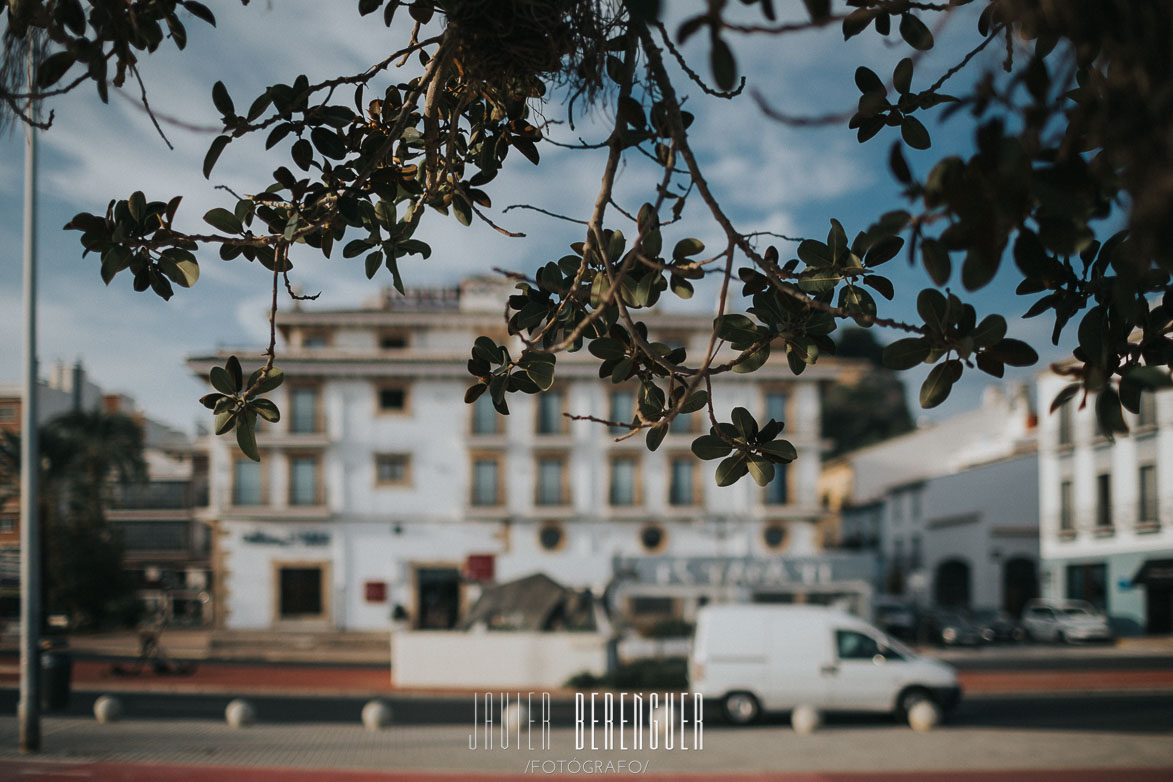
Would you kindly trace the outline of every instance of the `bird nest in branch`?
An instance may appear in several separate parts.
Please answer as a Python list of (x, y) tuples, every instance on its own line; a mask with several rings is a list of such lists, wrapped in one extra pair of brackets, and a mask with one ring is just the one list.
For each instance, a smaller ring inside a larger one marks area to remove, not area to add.
[(620, 0), (451, 0), (445, 4), (448, 21), (448, 37), (455, 45), (454, 58), (463, 72), (464, 80), (483, 84), (486, 91), (502, 99), (535, 97), (542, 94), (546, 83), (568, 87), (572, 95), (593, 98), (603, 87), (608, 43), (626, 22), (626, 12)]

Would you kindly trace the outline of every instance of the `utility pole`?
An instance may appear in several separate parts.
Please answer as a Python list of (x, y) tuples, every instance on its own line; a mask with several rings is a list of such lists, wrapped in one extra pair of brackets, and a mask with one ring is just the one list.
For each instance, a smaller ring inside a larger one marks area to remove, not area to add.
[[(37, 478), (40, 465), (37, 408), (36, 308), (36, 130), (32, 123), (36, 118), (36, 103), (31, 96), (28, 101), (28, 121), (26, 125), (23, 233), (23, 301), (24, 323), (20, 523), (21, 562), (20, 568), (21, 610), (20, 694), (18, 710), (20, 752), (27, 753), (39, 752), (41, 744), (39, 668), (40, 595), (41, 583), (40, 560), (40, 533)], [(34, 72), (35, 46), (31, 31), (27, 34), (27, 90), (31, 95), (35, 87)]]

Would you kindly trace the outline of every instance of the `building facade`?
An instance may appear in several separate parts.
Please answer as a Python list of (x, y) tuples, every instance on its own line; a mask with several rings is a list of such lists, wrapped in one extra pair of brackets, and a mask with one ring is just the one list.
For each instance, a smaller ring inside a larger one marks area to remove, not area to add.
[[(387, 296), (365, 308), (343, 311), (296, 310), (281, 315), (280, 365), (287, 380), (272, 394), (282, 411), (281, 421), (259, 427), (260, 464), (247, 460), (229, 437), (208, 438), (210, 503), (203, 517), (215, 527), (213, 558), (219, 625), (228, 628), (303, 628), (378, 630), (402, 622), (416, 628), (451, 628), (476, 596), (477, 584), (545, 573), (565, 586), (613, 594), (617, 562), (632, 558), (769, 560), (818, 556), (819, 382), (833, 377), (833, 366), (815, 365), (797, 378), (779, 361), (750, 375), (724, 374), (713, 382), (719, 416), (743, 405), (760, 418), (782, 418), (800, 457), (764, 489), (748, 478), (722, 489), (712, 481), (716, 462), (699, 462), (690, 451), (691, 440), (709, 429), (704, 412), (680, 417), (657, 451), (649, 453), (642, 438), (572, 414), (620, 423), (633, 419), (636, 386), (600, 380), (593, 358), (559, 354), (555, 386), (543, 395), (509, 395), (510, 416), (497, 415), (486, 396), (469, 406), (462, 400), (473, 379), (465, 369), (474, 339), (482, 334), (509, 345), (501, 316), (501, 284), (474, 279), (454, 288)], [(649, 323), (652, 339), (702, 352), (711, 330), (711, 317), (658, 314)], [(686, 616), (704, 595), (691, 588), (667, 593), (628, 589), (621, 608), (632, 614)], [(189, 359), (192, 370), (203, 376), (233, 350)], [(778, 583), (776, 590), (802, 591), (801, 585)]]
[(840, 512), (840, 548), (874, 553), (879, 591), (907, 598), (921, 606), (990, 607), (1017, 613), (1026, 600), (1037, 595), (1038, 545), (1036, 419), (1027, 387), (987, 388), (979, 408), (845, 455), (826, 464), (818, 487), (824, 503)]
[[(1087, 600), (1107, 612), (1117, 632), (1173, 633), (1173, 391), (1143, 392), (1140, 414), (1124, 413), (1131, 434), (1111, 441), (1099, 432), (1091, 398), (1081, 410), (1077, 398), (1040, 421), (1039, 461), (1042, 573), (1043, 592), (1046, 597)], [(1069, 380), (1048, 372), (1037, 380), (1039, 409), (1049, 409), (1051, 402)]]

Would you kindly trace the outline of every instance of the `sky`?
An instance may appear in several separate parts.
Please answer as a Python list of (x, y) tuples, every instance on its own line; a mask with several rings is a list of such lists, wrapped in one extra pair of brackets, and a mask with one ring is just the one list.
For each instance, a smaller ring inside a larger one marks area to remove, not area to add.
[[(200, 281), (166, 302), (149, 292), (135, 294), (126, 271), (104, 287), (96, 255), (83, 257), (77, 233), (61, 228), (78, 211), (104, 213), (108, 201), (142, 190), (151, 201), (184, 195), (176, 226), (195, 232), (205, 229), (200, 217), (209, 209), (234, 203), (218, 186), (254, 193), (271, 180), (271, 170), (289, 161), (284, 145), (266, 154), (261, 139), (230, 144), (207, 181), (200, 164), (215, 132), (163, 125), (174, 150), (168, 148), (137, 101), (138, 87), (112, 91), (104, 106), (89, 83), (52, 103), (54, 126), (38, 136), (39, 353), (43, 377), (53, 363), (81, 360), (99, 387), (133, 396), (150, 416), (189, 432), (208, 417), (197, 401), (207, 387), (187, 370), (184, 357), (232, 345), (259, 354), (267, 343), (268, 272), (257, 264), (221, 261), (214, 251), (200, 255)], [(852, 73), (862, 62), (886, 79), (907, 48), (867, 32), (845, 45), (838, 27), (786, 37), (746, 36), (730, 40), (748, 81), (746, 94), (733, 101), (711, 98), (683, 79), (677, 82), (697, 120), (691, 129), (692, 144), (717, 195), (741, 229), (823, 239), (832, 216), (841, 219), (851, 237), (884, 211), (904, 207), (885, 165), (894, 128), (861, 147), (847, 128), (788, 129), (764, 117), (748, 93), (754, 89), (773, 107), (793, 115), (817, 115), (851, 109), (859, 96)], [(151, 105), (158, 114), (208, 129), (217, 125), (210, 85), (222, 79), (240, 109), (270, 85), (305, 73), (311, 82), (363, 70), (403, 44), (404, 28), (385, 29), (377, 15), (359, 18), (353, 1), (255, 0), (246, 8), (234, 0), (209, 2), (218, 19), (216, 30), (187, 17), (188, 47), (181, 53), (168, 41), (139, 64)], [(497, 267), (531, 272), (582, 238), (582, 228), (527, 210), (503, 210), (521, 202), (580, 219), (588, 217), (600, 182), (602, 154), (541, 146), (542, 164), (535, 167), (514, 154), (490, 189), (493, 221), (527, 238), (510, 240), (478, 220), (469, 227), (429, 214), (421, 236), (434, 247), (430, 260), (413, 257), (400, 265), (408, 287), (447, 285)], [(22, 362), (21, 249), (24, 132), (0, 136), (0, 383), (19, 382)], [(306, 292), (322, 294), (313, 307), (356, 307), (392, 282), (385, 272), (368, 282), (360, 259), (322, 258), (303, 248), (293, 255), (293, 282)], [(1052, 349), (1047, 317), (1024, 322), (1018, 317), (1032, 302), (1013, 296), (1013, 265), (1007, 263), (993, 285), (977, 294), (962, 295), (979, 313), (1002, 312), (1010, 323), (1009, 334), (1030, 342), (1041, 354), (1040, 364), (1007, 377), (1023, 381), (1071, 349), (1067, 341)], [(938, 47), (917, 64), (914, 89), (956, 62), (976, 40), (972, 15), (964, 11), (937, 32)], [(974, 408), (983, 387), (995, 380), (970, 370), (946, 403), (927, 414), (916, 407), (916, 392), (928, 366), (904, 373), (914, 416), (943, 417)], [(891, 303), (879, 300), (881, 316), (915, 320), (915, 293), (928, 277), (901, 256), (883, 268), (897, 286), (914, 292)], [(922, 172), (944, 151), (968, 149), (970, 128), (962, 117), (934, 130), (933, 148), (924, 154), (905, 150), (912, 167)], [(621, 169), (615, 190), (633, 212), (653, 194), (657, 173), (633, 160)], [(683, 221), (665, 241), (692, 235), (717, 248), (722, 242), (694, 196)], [(563, 139), (603, 140), (608, 114), (599, 108), (570, 128), (554, 125), (550, 135)], [(683, 50), (700, 74), (708, 76), (708, 43), (699, 34)], [(715, 311), (711, 283), (683, 307), (696, 311)], [(669, 2), (669, 30), (699, 2)], [(542, 112), (558, 118), (565, 107), (553, 100)], [(778, 242), (784, 260), (794, 256), (794, 243)], [(802, 4), (778, 4), (797, 14)], [(902, 335), (880, 332), (884, 342)]]

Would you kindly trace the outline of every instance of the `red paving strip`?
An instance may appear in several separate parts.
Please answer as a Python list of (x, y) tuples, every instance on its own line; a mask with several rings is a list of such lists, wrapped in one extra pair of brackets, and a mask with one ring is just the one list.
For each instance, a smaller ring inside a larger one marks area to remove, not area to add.
[(1076, 671), (979, 671), (959, 672), (958, 677), (966, 694), (984, 694), (1021, 692), (1105, 691), (1164, 689), (1173, 688), (1173, 670), (1137, 670), (1111, 671), (1080, 670)]
[(235, 782), (320, 782), (333, 779), (339, 782), (512, 782), (539, 778), (562, 782), (583, 777), (608, 782), (638, 778), (656, 782), (720, 780), (726, 782), (916, 782), (947, 778), (952, 782), (1096, 782), (1103, 779), (1118, 782), (1165, 782), (1173, 776), (1173, 769), (1108, 769), (856, 772), (712, 772), (669, 774), (588, 774), (568, 775), (522, 774), (493, 774), (458, 772), (398, 771), (393, 772), (212, 766), (192, 766), (95, 762), (53, 762), (38, 760), (0, 760), (0, 779), (27, 782), (75, 782), (79, 780), (107, 780), (111, 782), (208, 782), (212, 780), (231, 780)]
[[(223, 664), (199, 665), (192, 675), (170, 676), (146, 672), (139, 675), (116, 675), (110, 662), (81, 660), (73, 664), (73, 685), (80, 689), (108, 689), (118, 691), (146, 690), (184, 692), (262, 693), (296, 692), (364, 695), (396, 692), (388, 670), (378, 667), (350, 667), (281, 665), (267, 666)], [(1025, 692), (1136, 691), (1173, 688), (1173, 670), (962, 671), (957, 674), (964, 690), (969, 695)], [(0, 671), (0, 684), (16, 684), (18, 677), (16, 671)], [(444, 691), (447, 695), (462, 694), (463, 690)]]

